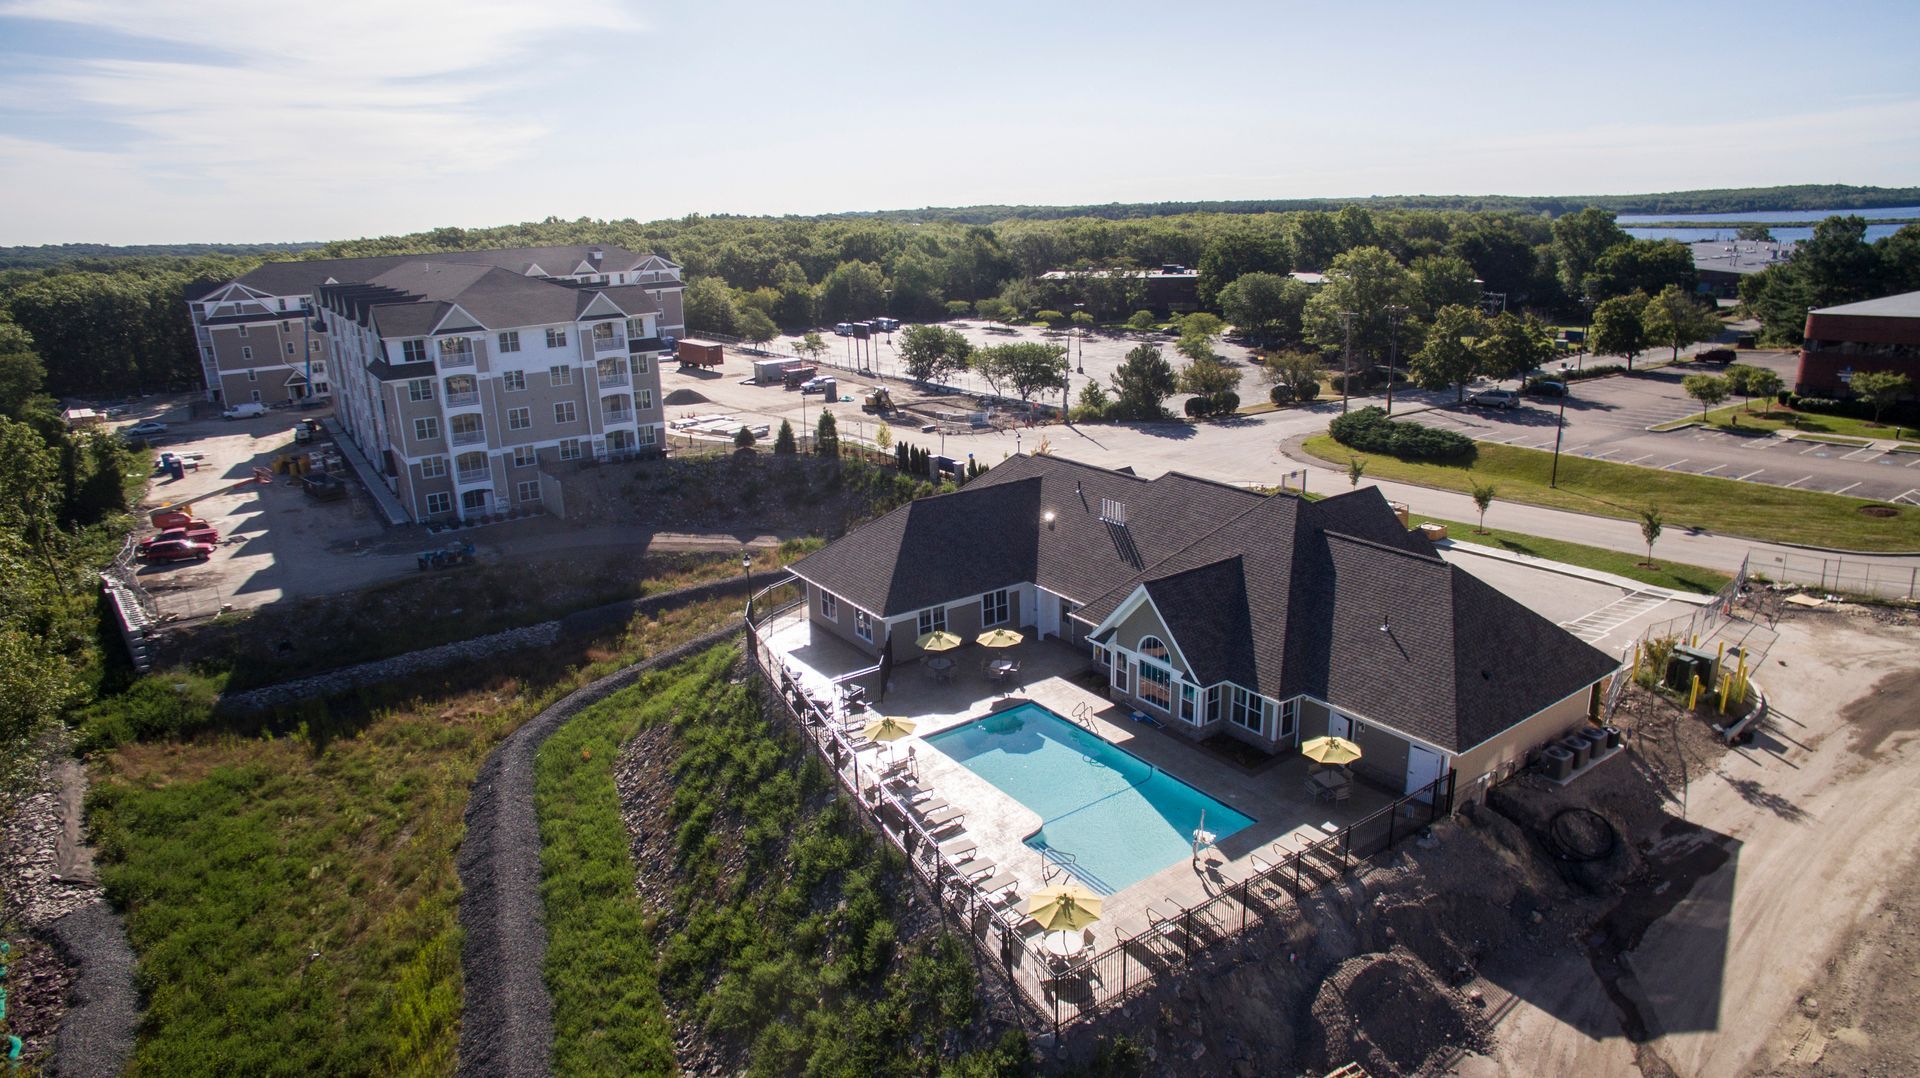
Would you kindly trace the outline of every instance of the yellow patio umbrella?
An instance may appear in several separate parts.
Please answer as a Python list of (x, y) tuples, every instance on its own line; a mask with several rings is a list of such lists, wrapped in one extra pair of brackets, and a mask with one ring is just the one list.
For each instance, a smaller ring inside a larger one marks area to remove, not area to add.
[(919, 636), (916, 641), (916, 645), (920, 650), (928, 652), (941, 652), (962, 646), (963, 640), (955, 634), (943, 630), (926, 633)]
[(1015, 646), (1024, 641), (1024, 635), (1016, 631), (1005, 629), (995, 629), (983, 633), (976, 637), (976, 642), (982, 646), (992, 648), (1001, 648)]
[(1324, 736), (1309, 740), (1301, 745), (1301, 751), (1304, 756), (1322, 765), (1345, 765), (1361, 758), (1363, 754), (1359, 746), (1350, 740), (1334, 736)]
[(869, 740), (883, 742), (895, 741), (906, 737), (912, 733), (916, 725), (912, 720), (891, 716), (887, 716), (868, 723), (862, 731), (863, 736)]
[(1078, 930), (1083, 929), (1100, 919), (1102, 898), (1076, 884), (1045, 886), (1028, 896), (1026, 912), (1047, 932)]

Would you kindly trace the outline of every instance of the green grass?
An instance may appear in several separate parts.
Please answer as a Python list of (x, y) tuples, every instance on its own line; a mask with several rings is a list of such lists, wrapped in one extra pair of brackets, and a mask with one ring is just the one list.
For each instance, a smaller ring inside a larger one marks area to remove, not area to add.
[[(1768, 432), (1784, 430), (1878, 440), (1898, 438), (1915, 428), (1888, 423), (1879, 425), (1867, 419), (1797, 411), (1776, 403), (1769, 409), (1757, 402), (1752, 411), (1744, 404), (1731, 405), (1712, 410), (1706, 414), (1705, 425), (1735, 433)], [(1655, 426), (1654, 431), (1666, 431), (1704, 422), (1698, 412), (1683, 419)]]
[[(828, 775), (785, 729), (769, 723), (748, 683), (733, 681), (738, 650), (722, 646), (647, 678), (578, 715), (541, 749), (536, 774), (549, 945), (545, 975), (554, 998), (555, 1071), (564, 1074), (662, 1073), (674, 1067), (668, 1006), (720, 1044), (744, 1051), (746, 1071), (757, 1074), (1015, 1074), (1027, 1055), (1018, 1033), (956, 1056), (949, 1033), (964, 1033), (975, 1024), (974, 976), (965, 943), (946, 934), (904, 939), (895, 919), (910, 884), (904, 866), (849, 817)], [(668, 747), (662, 780), (674, 791), (656, 847), (673, 864), (669, 881), (652, 865), (653, 894), (671, 884), (670, 908), (654, 909), (639, 896), (612, 771), (622, 744), (646, 730)]]
[[(1895, 506), (1895, 515), (1885, 518), (1866, 517), (1859, 509), (1872, 503), (1854, 498), (1631, 466), (1562, 454), (1557, 489), (1548, 483), (1553, 454), (1482, 442), (1471, 465), (1410, 462), (1378, 454), (1367, 455), (1368, 478), (1415, 483), (1467, 493), (1475, 482), (1494, 482), (1502, 500), (1632, 520), (1649, 504), (1660, 507), (1669, 531), (1692, 527), (1749, 538), (1866, 551), (1920, 551), (1920, 507)], [(1306, 451), (1336, 466), (1345, 466), (1350, 451), (1325, 434), (1307, 440)]]
[[(624, 637), (603, 648), (578, 645), (489, 660), (478, 670), (442, 672), (348, 700), (314, 701), (245, 732), (191, 713), (192, 703), (167, 700), (168, 674), (115, 716), (152, 716), (145, 737), (96, 756), (88, 814), (108, 897), (124, 912), (146, 1009), (130, 1070), (135, 1074), (449, 1074), (455, 1066), (462, 996), (455, 859), (471, 780), (498, 740), (566, 691), (641, 654), (655, 652), (738, 617), (738, 600), (720, 600), (635, 623)], [(184, 678), (191, 698), (206, 687)]]
[[(1659, 560), (1655, 569), (1644, 567), (1644, 556), (1493, 528), (1483, 533), (1476, 532), (1474, 524), (1416, 515), (1410, 518), (1413, 526), (1428, 522), (1443, 524), (1452, 539), (1610, 573), (1667, 589), (1711, 594), (1727, 583), (1730, 576), (1708, 568)], [(1497, 501), (1490, 511), (1497, 515), (1499, 507)]]

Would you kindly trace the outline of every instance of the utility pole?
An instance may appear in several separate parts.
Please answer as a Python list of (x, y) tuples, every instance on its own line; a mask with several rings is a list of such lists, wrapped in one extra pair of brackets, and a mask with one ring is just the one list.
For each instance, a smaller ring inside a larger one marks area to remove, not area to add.
[(1566, 403), (1569, 396), (1572, 383), (1570, 380), (1562, 383), (1565, 390), (1561, 396), (1556, 429), (1556, 434), (1550, 482), (1550, 487), (1557, 488), (1557, 470), (1564, 428), (1564, 418)]
[(1351, 354), (1351, 323), (1357, 312), (1349, 311), (1342, 311), (1338, 313), (1342, 319), (1345, 341), (1343, 350), (1342, 373), (1342, 414), (1347, 414), (1349, 405)]
[(1397, 363), (1397, 330), (1401, 317), (1408, 312), (1409, 307), (1399, 304), (1393, 304), (1386, 307), (1389, 320), (1390, 334), (1390, 357), (1386, 401), (1386, 413), (1391, 416), (1393, 409), (1393, 397)]

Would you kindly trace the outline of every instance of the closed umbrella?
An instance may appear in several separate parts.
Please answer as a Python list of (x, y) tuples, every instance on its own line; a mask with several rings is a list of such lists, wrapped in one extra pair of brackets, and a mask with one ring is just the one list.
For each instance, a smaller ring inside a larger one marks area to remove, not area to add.
[(1024, 640), (1023, 634), (1016, 631), (1005, 629), (995, 629), (983, 633), (976, 637), (976, 642), (982, 646), (990, 648), (1003, 648), (1018, 645)]
[(916, 724), (910, 720), (891, 716), (887, 716), (868, 723), (862, 730), (863, 736), (869, 740), (883, 742), (895, 741), (907, 737), (914, 731)]
[(1353, 742), (1344, 738), (1333, 736), (1325, 736), (1309, 740), (1301, 745), (1301, 754), (1322, 765), (1345, 765), (1361, 758), (1362, 752), (1359, 746)]
[(1041, 888), (1030, 895), (1027, 902), (1027, 912), (1046, 932), (1077, 931), (1087, 927), (1100, 919), (1102, 899), (1076, 883)]
[(935, 631), (918, 636), (916, 646), (921, 650), (927, 652), (942, 652), (961, 646), (963, 642), (961, 638), (954, 634), (944, 631)]

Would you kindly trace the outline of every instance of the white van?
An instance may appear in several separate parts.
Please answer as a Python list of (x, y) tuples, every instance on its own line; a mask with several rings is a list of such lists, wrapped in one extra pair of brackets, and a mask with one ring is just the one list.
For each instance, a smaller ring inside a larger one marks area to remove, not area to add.
[(268, 408), (260, 402), (246, 402), (227, 409), (223, 414), (225, 418), (230, 420), (256, 418), (267, 414)]

